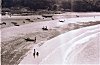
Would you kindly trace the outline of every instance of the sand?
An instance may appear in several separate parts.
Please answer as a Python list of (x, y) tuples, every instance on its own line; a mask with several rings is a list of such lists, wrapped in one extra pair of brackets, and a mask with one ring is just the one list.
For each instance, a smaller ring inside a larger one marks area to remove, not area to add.
[[(96, 22), (98, 21), (94, 21), (94, 23), (88, 23), (90, 22), (85, 23), (88, 25), (86, 25), (83, 23), (71, 23), (60, 26), (53, 27), (53, 25), (49, 23), (46, 24), (51, 26), (48, 27), (52, 26), (51, 27), (48, 31), (44, 31), (40, 28), (44, 25), (41, 24), (41, 22), (45, 22), (43, 21), (42, 20), (39, 25), (41, 25), (38, 29), (37, 27), (39, 26), (37, 25), (36, 29), (35, 27), (34, 29), (35, 25), (32, 29), (33, 24), (34, 25), (36, 24), (34, 23), (28, 23), (28, 24), (26, 23), (25, 25), (21, 24), (23, 25), (19, 27), (15, 27), (14, 25), (14, 27), (10, 25), (9, 26), (5, 26), (5, 27), (1, 29), (1, 35), (2, 33), (1, 37), (1, 41), (2, 39), (1, 44), (1, 57), (2, 65), (8, 64), (10, 65), (15, 64), (19, 64), (22, 59), (26, 56), (28, 51), (32, 49), (34, 46), (34, 45), (39, 44), (40, 47), (44, 42), (53, 38), (61, 34), (72, 30), (77, 29), (88, 26), (100, 24)], [(9, 18), (6, 19), (5, 17), (3, 18), (7, 21), (5, 22), (11, 21), (15, 21), (17, 20), (18, 22), (23, 21), (24, 18), (25, 19), (26, 17), (23, 18), (21, 15), (21, 17), (16, 16), (18, 17), (17, 19), (15, 15), (14, 18), (12, 17), (14, 20), (13, 20)], [(29, 42), (25, 41), (25, 37), (26, 38), (28, 37), (34, 39), (35, 36), (37, 38), (36, 43), (28, 41)], [(4, 36), (7, 34), (8, 34), (8, 36)], [(34, 18), (30, 18), (32, 19), (34, 19)], [(46, 22), (48, 22), (48, 21), (44, 21)], [(60, 18), (62, 17), (57, 17)], [(56, 22), (55, 19), (54, 21)], [(29, 19), (30, 17), (31, 17), (30, 15)], [(22, 18), (20, 19), (18, 18)], [(55, 23), (54, 25), (56, 25)], [(20, 35), (19, 33), (20, 31)], [(12, 27), (9, 27), (10, 26)], [(24, 32), (25, 31), (27, 32)]]

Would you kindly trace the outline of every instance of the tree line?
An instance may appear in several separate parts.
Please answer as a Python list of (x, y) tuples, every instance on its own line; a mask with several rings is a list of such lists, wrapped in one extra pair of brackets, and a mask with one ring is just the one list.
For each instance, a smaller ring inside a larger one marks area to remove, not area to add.
[[(55, 2), (58, 0), (2, 0), (2, 4), (1, 2), (2, 8), (9, 8), (9, 9), (13, 7), (15, 8), (18, 7), (24, 7), (22, 8), (27, 7), (28, 7), (28, 8), (33, 10), (36, 11), (39, 9), (55, 10), (59, 10), (57, 9), (62, 10), (63, 8), (63, 10), (67, 9), (71, 9), (73, 7), (73, 11), (100, 11), (100, 1), (98, 0), (91, 0), (93, 1), (89, 0), (78, 0), (73, 2), (73, 6), (72, 5), (71, 1), (62, 0), (62, 2), (60, 3)], [(59, 4), (59, 8), (58, 6)]]

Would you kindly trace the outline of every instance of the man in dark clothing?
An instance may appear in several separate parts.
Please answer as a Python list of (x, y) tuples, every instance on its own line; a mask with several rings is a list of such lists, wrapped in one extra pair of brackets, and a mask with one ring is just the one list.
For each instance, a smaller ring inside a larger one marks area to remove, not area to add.
[(33, 55), (35, 59), (35, 50), (34, 48), (34, 52)]
[(35, 53), (33, 53), (34, 59), (35, 57)]
[(36, 55), (39, 56), (39, 52), (37, 52)]

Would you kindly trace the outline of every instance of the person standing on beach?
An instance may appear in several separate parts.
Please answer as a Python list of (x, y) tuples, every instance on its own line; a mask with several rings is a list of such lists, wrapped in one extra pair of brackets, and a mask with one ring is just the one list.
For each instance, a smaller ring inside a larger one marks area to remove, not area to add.
[(34, 52), (33, 55), (35, 59), (35, 50), (34, 48)]
[(37, 52), (36, 55), (39, 56), (39, 52)]

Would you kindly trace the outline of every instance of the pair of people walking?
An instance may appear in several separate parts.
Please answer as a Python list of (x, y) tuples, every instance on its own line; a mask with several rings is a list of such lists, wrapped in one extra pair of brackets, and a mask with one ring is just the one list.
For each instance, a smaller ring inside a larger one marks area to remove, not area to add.
[(37, 51), (34, 49), (34, 54), (33, 52), (34, 59), (37, 55), (37, 58), (39, 56), (39, 52), (35, 52)]

